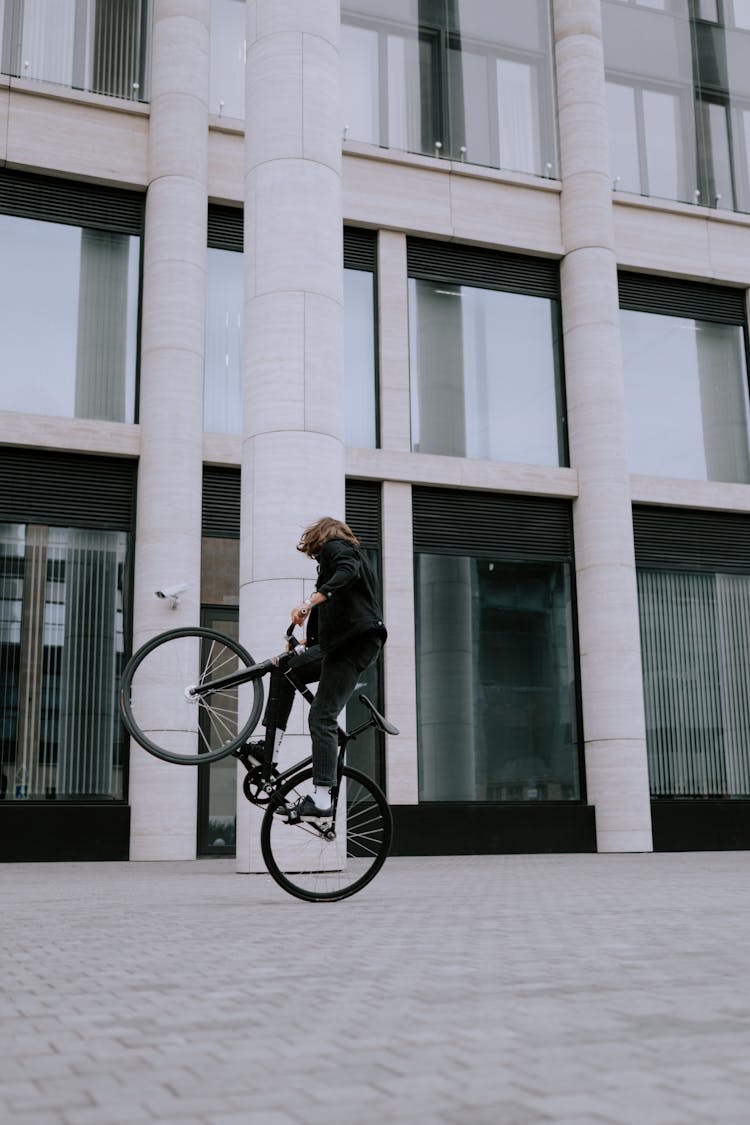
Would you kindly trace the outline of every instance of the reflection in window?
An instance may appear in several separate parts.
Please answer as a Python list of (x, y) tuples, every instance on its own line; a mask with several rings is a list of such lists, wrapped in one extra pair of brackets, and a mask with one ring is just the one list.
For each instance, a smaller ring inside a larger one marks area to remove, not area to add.
[(94, 799), (123, 798), (123, 739), (116, 698), (123, 664), (123, 581), (128, 537), (124, 533), (28, 525), (0, 524), (0, 667), (2, 783), (7, 800), (81, 798)]
[[(206, 332), (204, 376), (204, 429), (218, 433), (240, 433), (242, 429), (242, 346), (243, 254), (233, 251), (208, 247), (206, 285)], [(369, 271), (346, 269), (344, 273), (344, 317), (345, 441), (347, 445), (368, 448), (375, 448), (377, 440), (374, 275)]]
[(750, 0), (725, 0), (725, 5), (730, 4), (733, 15), (733, 23), (736, 28), (746, 30), (750, 30)]
[(562, 562), (524, 563), (417, 553), (415, 567), (418, 698), (419, 794), (421, 801), (501, 801), (576, 800), (580, 795), (571, 595), (568, 565)]
[(732, 182), (732, 163), (730, 154), (729, 129), (726, 106), (715, 102), (703, 101), (697, 104), (697, 116), (703, 164), (704, 203), (726, 207), (731, 209), (734, 205), (734, 194)]
[(123, 422), (134, 421), (137, 320), (140, 240), (135, 236), (0, 215), (0, 241), (3, 247), (3, 268), (0, 273), (0, 369), (13, 376), (3, 380), (0, 396), (0, 409)]
[(346, 108), (346, 122), (347, 136), (365, 142), (380, 144), (379, 124), (380, 114), (379, 59), (379, 34), (374, 30), (345, 23), (341, 28), (342, 86), (347, 93)]
[(557, 303), (551, 299), (466, 286), (409, 279), (412, 449), (421, 452), (559, 466), (563, 460), (560, 391), (557, 373)]
[(204, 427), (207, 431), (221, 433), (240, 433), (242, 429), (242, 329), (243, 254), (216, 248), (207, 248), (205, 361), (204, 368)]
[(424, 4), (383, 3), (379, 0), (347, 0), (342, 9), (342, 38), (345, 127), (348, 138), (393, 148), (548, 176), (556, 169), (549, 5), (540, 0), (505, 7), (500, 19), (496, 8), (469, 0), (433, 0)]
[(344, 370), (345, 392), (345, 445), (353, 447), (376, 448), (376, 395), (374, 275), (368, 271), (344, 269)]
[(0, 3), (0, 69), (4, 73), (132, 100), (147, 100), (147, 31), (150, 26), (150, 0), (120, 0), (116, 3), (81, 3), (76, 0), (6, 0)]
[(750, 575), (638, 569), (638, 586), (650, 784), (653, 797), (750, 797), (750, 709), (748, 695), (750, 669), (748, 625), (750, 621)]
[(246, 9), (245, 0), (211, 0), (209, 75), (209, 114), (242, 119), (245, 115), (245, 29)]
[(750, 455), (748, 445), (748, 389), (743, 332), (742, 327), (622, 309), (621, 318), (629, 466), (631, 472), (674, 477), (731, 482), (750, 482)]
[(647, 88), (638, 88), (618, 82), (608, 82), (606, 89), (610, 144), (610, 168), (613, 182), (619, 190), (672, 199), (684, 198), (687, 190), (687, 170), (682, 144), (680, 99), (676, 94)]

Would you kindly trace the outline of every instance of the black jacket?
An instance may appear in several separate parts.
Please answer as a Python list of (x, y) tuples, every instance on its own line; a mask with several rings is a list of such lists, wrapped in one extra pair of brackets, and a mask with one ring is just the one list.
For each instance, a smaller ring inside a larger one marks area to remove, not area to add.
[(307, 629), (307, 645), (318, 643), (326, 654), (364, 633), (377, 632), (385, 642), (387, 636), (378, 599), (374, 575), (362, 551), (347, 539), (330, 539), (324, 544), (318, 557), (318, 577), (315, 589), (326, 595), (326, 601), (313, 607)]

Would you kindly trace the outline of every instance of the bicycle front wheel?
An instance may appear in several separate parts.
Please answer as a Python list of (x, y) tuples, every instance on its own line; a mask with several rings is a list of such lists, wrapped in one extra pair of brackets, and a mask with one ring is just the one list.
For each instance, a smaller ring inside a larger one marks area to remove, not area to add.
[[(343, 767), (336, 818), (329, 832), (314, 823), (302, 822), (290, 825), (276, 811), (279, 802), (275, 798), (266, 811), (261, 828), (261, 844), (264, 860), (272, 877), (287, 892), (306, 901), (336, 901), (356, 893), (368, 884), (382, 867), (389, 852), (392, 838), (392, 820), (390, 810), (382, 791), (369, 777), (350, 767)], [(310, 789), (312, 770), (308, 767), (279, 789), (278, 796), (290, 805)]]
[[(128, 732), (142, 747), (155, 756), (170, 763), (200, 765), (224, 758), (247, 741), (258, 722), (263, 700), (263, 692), (260, 680), (242, 686), (209, 688), (212, 680), (239, 672), (253, 665), (253, 658), (238, 642), (212, 629), (187, 627), (173, 630), (157, 635), (135, 652), (123, 671), (120, 696), (121, 713)], [(196, 684), (203, 689), (199, 697), (188, 697), (186, 689)]]

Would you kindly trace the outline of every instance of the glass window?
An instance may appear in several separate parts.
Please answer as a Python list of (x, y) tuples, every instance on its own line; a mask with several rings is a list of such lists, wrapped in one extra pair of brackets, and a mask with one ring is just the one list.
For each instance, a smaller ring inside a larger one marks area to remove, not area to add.
[(653, 797), (750, 797), (750, 702), (747, 689), (750, 682), (750, 575), (638, 569), (638, 586), (650, 784)]
[(347, 137), (376, 144), (380, 143), (379, 37), (377, 31), (352, 24), (344, 24), (341, 29), (342, 84), (347, 96), (345, 101), (346, 119), (344, 126)]
[(420, 801), (519, 801), (574, 800), (580, 797), (575, 663), (573, 645), (571, 583), (567, 562), (513, 562), (417, 553), (415, 562), (419, 791)]
[(345, 381), (345, 442), (348, 447), (375, 448), (377, 444), (375, 313), (374, 275), (366, 270), (344, 269), (344, 359)]
[(0, 391), (0, 409), (133, 423), (134, 418), (140, 239), (134, 236), (0, 215), (0, 241), (3, 247), (3, 268), (0, 272), (0, 369), (7, 373)]
[[(221, 433), (240, 433), (242, 429), (242, 334), (243, 254), (233, 251), (208, 247), (206, 286), (206, 348), (204, 372), (204, 427), (207, 431)], [(374, 274), (363, 270), (344, 269), (344, 319), (345, 441), (347, 445), (373, 449), (377, 442), (375, 315)]]
[(607, 82), (607, 107), (611, 178), (616, 189), (664, 198), (695, 202), (700, 187), (696, 169), (696, 130), (694, 106), (693, 48), (686, 0), (673, 0), (668, 4), (624, 4), (616, 0), (602, 0), (604, 50)]
[(116, 3), (82, 3), (78, 0), (8, 0), (0, 4), (0, 59), (2, 72), (131, 100), (144, 100), (148, 97), (146, 68), (148, 51), (146, 31), (150, 26), (150, 0), (120, 0)]
[(750, 455), (748, 451), (748, 391), (743, 331), (742, 327), (622, 309), (621, 316), (628, 451), (631, 472), (665, 476), (732, 482), (750, 482)]
[(549, 465), (563, 464), (562, 419), (558, 373), (558, 302), (545, 298), (411, 278), (409, 284), (412, 449), (417, 452)]
[(733, 16), (733, 23), (736, 28), (746, 30), (750, 30), (750, 0), (724, 0), (725, 7), (729, 6)]
[(610, 168), (613, 184), (617, 189), (640, 194), (642, 190), (636, 103), (636, 90), (630, 86), (619, 83), (606, 82), (606, 100), (609, 129)]
[(209, 67), (209, 113), (240, 119), (245, 117), (245, 30), (246, 8), (244, 0), (211, 0), (210, 48)]
[(395, 148), (548, 176), (555, 174), (556, 160), (549, 5), (543, 0), (530, 0), (522, 5), (505, 5), (502, 12), (480, 0), (434, 0), (421, 4), (383, 0), (347, 0), (342, 9), (343, 82), (347, 137)]
[(243, 254), (213, 247), (207, 249), (206, 300), (206, 332), (204, 378), (204, 428), (208, 431), (220, 433), (240, 433), (242, 429), (242, 307), (243, 291)]
[(124, 533), (31, 525), (0, 524), (0, 675), (2, 706), (2, 781), (6, 799), (123, 799), (124, 755), (117, 697), (123, 662), (123, 588), (128, 536)]

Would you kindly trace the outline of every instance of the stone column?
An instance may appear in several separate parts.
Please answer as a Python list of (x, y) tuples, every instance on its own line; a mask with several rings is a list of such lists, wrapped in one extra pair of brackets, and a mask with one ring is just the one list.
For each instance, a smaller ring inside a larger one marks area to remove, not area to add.
[(652, 847), (638, 612), (630, 493), (626, 449), (616, 261), (608, 163), (600, 0), (553, 0), (562, 188), (562, 233), (565, 252), (561, 272), (567, 400), (571, 461), (579, 476), (579, 496), (574, 506), (574, 524), (586, 773), (588, 799), (595, 807), (599, 851), (642, 851)]
[[(295, 549), (302, 528), (323, 515), (344, 516), (343, 373), (343, 284), (341, 150), (342, 120), (339, 89), (339, 0), (247, 0), (245, 186), (245, 313), (242, 469), (242, 520), (240, 574), (240, 637), (254, 655), (278, 652), (291, 607), (314, 588), (315, 566)], [(237, 866), (242, 872), (257, 866), (257, 832), (240, 793), (238, 808)], [(307, 752), (306, 723), (299, 707), (293, 714), (282, 762), (294, 760)]]
[[(145, 231), (140, 395), (141, 454), (139, 466), (133, 640), (135, 648), (155, 633), (174, 627), (199, 624), (200, 600), (204, 324), (207, 200), (209, 0), (154, 0), (152, 48), (152, 87), (149, 141), (149, 179)], [(194, 859), (196, 840), (197, 771), (156, 761), (135, 745), (130, 749), (131, 859)], [(190, 583), (175, 612), (153, 595), (157, 587), (178, 582)]]

